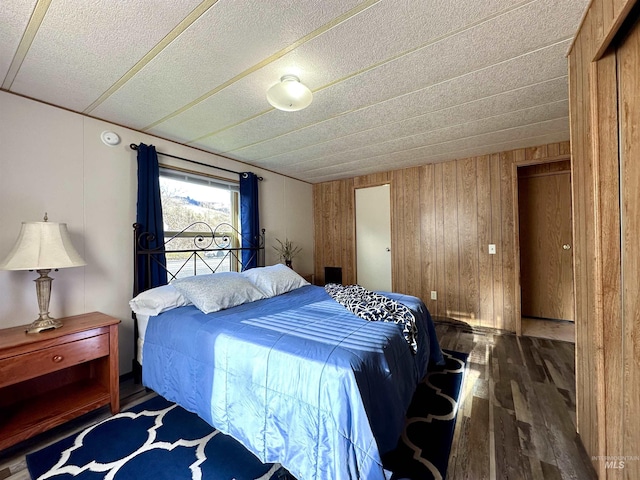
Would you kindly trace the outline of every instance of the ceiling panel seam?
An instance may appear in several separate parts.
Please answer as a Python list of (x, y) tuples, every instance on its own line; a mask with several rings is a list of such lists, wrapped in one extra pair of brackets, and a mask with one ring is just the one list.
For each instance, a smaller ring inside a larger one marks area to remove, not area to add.
[[(397, 99), (404, 97), (459, 79), (481, 72), (543, 50), (565, 43), (573, 37), (562, 37), (561, 39), (529, 51), (477, 69), (439, 81), (411, 91), (354, 109), (342, 112), (318, 123), (310, 124), (300, 128), (291, 130), (283, 134), (287, 134), (308, 127), (348, 114), (356, 112)], [(271, 111), (271, 109), (245, 120), (236, 123), (232, 126), (228, 126), (206, 135), (197, 138), (197, 139), (185, 142), (187, 144), (194, 143), (240, 125), (254, 119)], [(245, 145), (238, 148), (244, 148), (252, 146), (262, 142), (263, 141)], [(238, 149), (221, 152), (225, 154)], [(325, 87), (314, 90), (314, 93), (325, 88)]]
[(540, 0), (526, 0), (522, 2), (506, 9), (465, 25), (457, 29), (452, 30), (447, 33), (431, 39), (425, 43), (404, 51), (373, 64), (349, 75), (336, 80), (314, 90), (314, 93), (330, 87), (392, 62), (426, 48), (437, 44), (443, 41), (475, 28), (499, 17), (510, 13), (530, 4), (534, 3)]
[(24, 32), (6, 75), (2, 85), (3, 89), (9, 90), (13, 83), (40, 27), (52, 0), (38, 0), (35, 6), (26, 28)]
[[(494, 134), (507, 132), (513, 130), (521, 129), (543, 124), (549, 122), (566, 118), (568, 121), (568, 115), (564, 116), (537, 122), (524, 124), (514, 127), (510, 127), (479, 134), (471, 135), (460, 138), (427, 144), (425, 144), (418, 146), (379, 154), (371, 155), (351, 161), (338, 164), (308, 169), (304, 172), (311, 172), (325, 168), (340, 167), (353, 163), (374, 158), (387, 156), (391, 154), (395, 154), (409, 152), (427, 147), (431, 147), (449, 144), (459, 143), (462, 140), (471, 139)], [(344, 152), (339, 153), (316, 159), (318, 162), (329, 158), (341, 156)], [(367, 147), (359, 147), (363, 149)]]
[[(469, 157), (469, 155), (457, 156), (466, 152), (482, 150), (489, 154), (527, 147), (517, 147), (505, 150), (504, 145), (514, 144), (512, 140), (508, 140), (502, 142), (492, 143), (488, 143), (460, 149), (447, 151), (447, 152), (424, 156), (410, 162), (405, 161), (394, 168), (390, 169), (400, 169), (429, 164), (438, 162), (429, 161), (436, 157), (446, 157), (441, 161), (446, 162)], [(334, 168), (339, 170), (335, 173), (327, 172), (312, 171), (299, 173), (300, 177), (311, 183), (316, 183), (311, 179), (332, 176), (343, 176), (348, 177), (354, 174), (361, 175), (357, 172), (362, 172), (362, 166), (351, 170), (343, 170), (342, 167), (352, 163), (357, 163), (363, 160), (357, 160), (338, 165), (322, 167), (328, 169)], [(568, 140), (569, 128), (567, 130), (530, 136), (518, 139), (516, 143), (521, 144), (534, 140), (536, 141), (531, 144), (539, 145), (549, 143), (540, 141), (539, 140), (562, 133), (567, 133), (566, 140), (559, 140), (564, 141)]]
[[(492, 143), (450, 151), (445, 154), (439, 154), (422, 157), (416, 164), (399, 166), (390, 170), (396, 170), (426, 165), (433, 163), (439, 163), (469, 158), (469, 155), (461, 156), (452, 156), (452, 154), (458, 154), (482, 149), (491, 150), (486, 153), (471, 155), (476, 156), (507, 152), (513, 150), (524, 149), (529, 147), (519, 147), (504, 149), (503, 145), (510, 145), (513, 141), (506, 141), (504, 142)], [(312, 174), (305, 177), (309, 183), (321, 183), (311, 181), (310, 179), (316, 178), (330, 177), (334, 180), (340, 178), (349, 178), (355, 175), (366, 175), (366, 173), (362, 173), (362, 169), (359, 168), (354, 170), (344, 171), (332, 174), (328, 173), (317, 175)], [(534, 145), (543, 145), (551, 142), (543, 141), (556, 134), (548, 133), (549, 134), (536, 135), (519, 139), (520, 143), (535, 140)], [(427, 160), (437, 157), (441, 157), (446, 155), (446, 159), (437, 162), (421, 163)], [(569, 133), (568, 129), (559, 133)]]
[[(426, 144), (410, 148), (390, 151), (383, 153), (369, 156), (365, 156), (346, 162), (327, 165), (302, 170), (297, 174), (308, 174), (320, 170), (334, 168), (340, 170), (346, 165), (367, 161), (375, 158), (401, 154), (424, 148), (433, 148), (449, 144), (454, 145), (459, 143), (468, 139), (492, 135), (503, 132), (506, 130), (511, 130), (527, 128), (542, 123), (566, 119), (568, 120), (568, 116), (563, 116), (536, 123), (526, 124), (508, 129), (488, 132), (476, 135), (470, 136), (428, 144)], [(286, 166), (290, 168), (299, 164)], [(331, 155), (334, 157), (340, 156), (338, 155)], [(548, 132), (543, 135), (548, 135)], [(478, 146), (484, 146), (482, 144)]]
[(214, 132), (208, 133), (192, 140), (186, 141), (185, 144), (193, 144), (197, 143), (202, 140), (211, 136), (219, 134), (225, 131), (229, 130), (256, 119), (274, 110), (274, 108), (269, 108), (241, 120), (232, 124), (227, 125), (223, 128), (219, 129)]
[[(422, 49), (432, 46), (442, 41), (479, 26), (494, 19), (517, 10), (529, 4), (535, 3), (540, 0), (526, 0), (511, 7), (465, 25), (457, 29), (450, 31), (443, 35), (431, 39), (427, 42), (370, 65), (362, 69), (328, 83), (311, 91), (315, 93), (348, 80), (402, 58)], [(178, 110), (172, 114), (150, 125), (143, 130), (152, 128), (176, 115), (183, 113), (194, 106), (201, 101), (211, 96), (243, 77), (234, 78)], [(196, 143), (208, 137), (216, 135), (229, 129), (254, 119), (266, 113), (272, 112), (273, 107), (236, 123), (187, 141), (186, 144)]]
[(188, 28), (214, 5), (216, 4), (218, 0), (204, 0), (161, 40), (107, 90), (82, 112), (87, 114), (94, 110), (132, 78), (158, 55), (182, 33)]
[[(243, 78), (259, 70), (265, 66), (281, 58), (298, 47), (323, 34), (340, 24), (376, 4), (382, 0), (367, 0), (324, 25), (320, 27), (291, 44), (240, 73), (189, 103), (151, 124), (143, 128), (142, 131), (146, 131), (186, 111)], [(192, 143), (198, 139), (187, 142)]]
[[(429, 133), (434, 133), (458, 127), (461, 127), (488, 120), (533, 109), (567, 102), (567, 98), (555, 101), (515, 110), (508, 111), (495, 115), (479, 118), (466, 122), (448, 125), (444, 127), (425, 130), (405, 136), (395, 136), (391, 139), (373, 143), (369, 143), (364, 147), (358, 147), (341, 151), (338, 153), (322, 157), (317, 157), (287, 164), (288, 167), (304, 165), (306, 163), (315, 162), (324, 158), (329, 158), (333, 156), (342, 155), (349, 152), (353, 152), (363, 148), (368, 148), (373, 146), (384, 145), (385, 143), (408, 139)], [(543, 122), (567, 117), (565, 115), (548, 118)], [(358, 132), (344, 136), (335, 138), (346, 138), (363, 132)], [(473, 136), (465, 136), (454, 139), (457, 141), (468, 138), (473, 138)], [(483, 135), (489, 133), (496, 133), (503, 130), (492, 130), (479, 135)], [(518, 128), (529, 125), (536, 125), (534, 124), (523, 124), (512, 128)], [(421, 146), (429, 146), (435, 144), (426, 143)], [(253, 163), (264, 159), (252, 159)], [(326, 141), (329, 142), (335, 140), (333, 139)]]
[[(419, 114), (403, 118), (403, 119), (377, 125), (373, 127), (356, 131), (347, 135), (334, 136), (331, 139), (306, 145), (303, 147), (287, 150), (277, 154), (253, 159), (253, 161), (264, 160), (284, 154), (290, 153), (339, 139), (344, 138), (371, 130), (418, 119), (422, 117), (428, 117), (433, 114), (456, 108), (463, 107), (480, 101), (489, 99), (552, 82), (562, 79), (566, 79), (568, 75), (563, 75), (540, 82), (537, 82), (490, 95), (451, 105)], [(339, 114), (315, 123), (263, 140), (241, 147), (230, 150), (228, 152), (236, 152), (289, 135), (289, 134), (302, 131), (306, 129), (315, 128), (323, 123), (332, 121), (348, 114), (359, 110), (353, 110)], [(512, 113), (515, 111), (508, 111), (504, 113)], [(558, 100), (559, 101), (566, 101), (566, 99)]]

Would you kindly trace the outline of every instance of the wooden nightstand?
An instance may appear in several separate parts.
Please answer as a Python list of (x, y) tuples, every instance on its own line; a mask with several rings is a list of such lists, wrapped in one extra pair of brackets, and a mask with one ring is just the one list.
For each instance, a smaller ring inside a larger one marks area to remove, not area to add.
[(25, 334), (25, 326), (0, 330), (0, 450), (105, 405), (110, 405), (112, 414), (119, 412), (118, 324), (121, 320), (96, 312), (59, 319), (63, 322), (63, 327), (35, 334)]

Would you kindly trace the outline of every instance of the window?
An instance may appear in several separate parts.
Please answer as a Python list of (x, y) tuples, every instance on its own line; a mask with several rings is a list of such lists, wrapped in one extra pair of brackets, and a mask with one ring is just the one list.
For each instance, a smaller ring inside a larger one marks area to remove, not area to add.
[[(168, 250), (176, 253), (167, 253), (167, 268), (170, 273), (178, 277), (224, 271), (238, 271), (237, 251), (232, 250), (240, 245), (236, 233), (239, 229), (239, 190), (238, 183), (208, 176), (161, 167), (160, 172), (160, 187), (165, 235), (165, 241), (172, 237), (176, 237), (167, 246)], [(183, 250), (192, 250), (196, 248), (204, 248), (203, 252), (193, 255)], [(215, 230), (216, 238), (212, 238), (212, 232), (203, 223)]]

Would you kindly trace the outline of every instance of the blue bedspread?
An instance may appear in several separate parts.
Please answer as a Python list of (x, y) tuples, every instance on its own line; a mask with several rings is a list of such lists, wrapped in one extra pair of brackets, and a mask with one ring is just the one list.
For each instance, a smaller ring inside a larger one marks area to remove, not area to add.
[(418, 298), (394, 294), (387, 294), (408, 306), (415, 314), (419, 330), (418, 353), (414, 355), (404, 338), (400, 327), (395, 324), (362, 320), (331, 299), (322, 287), (306, 286), (283, 295), (204, 315), (193, 306), (177, 308), (150, 319), (144, 343), (143, 383), (157, 393), (195, 413), (220, 430), (236, 438), (265, 463), (280, 463), (300, 480), (382, 479), (388, 476), (381, 464), (381, 455), (395, 447), (402, 431), (406, 411), (418, 382), (425, 374), (429, 359), (440, 363), (442, 356), (428, 311)]

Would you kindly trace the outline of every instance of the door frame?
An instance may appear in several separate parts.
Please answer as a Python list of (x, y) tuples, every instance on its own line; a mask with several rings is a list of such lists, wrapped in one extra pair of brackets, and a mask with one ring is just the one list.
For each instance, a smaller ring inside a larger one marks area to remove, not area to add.
[[(518, 168), (536, 165), (541, 165), (559, 162), (569, 160), (570, 162), (571, 194), (571, 219), (572, 241), (575, 234), (574, 223), (575, 221), (573, 211), (574, 200), (573, 189), (573, 176), (572, 159), (571, 155), (562, 155), (555, 157), (534, 159), (526, 161), (520, 161), (512, 163), (512, 184), (513, 198), (512, 203), (513, 207), (514, 229), (514, 258), (515, 310), (515, 316), (516, 336), (522, 336), (522, 325), (521, 302), (522, 298), (521, 285), (520, 256), (520, 235), (519, 206), (518, 175)], [(575, 322), (576, 301), (575, 288), (575, 263), (572, 259), (573, 283), (574, 294), (573, 305), (573, 317)]]
[(393, 183), (390, 177), (389, 179), (370, 182), (354, 183), (352, 185), (351, 197), (352, 199), (352, 242), (353, 260), (352, 258), (354, 277), (354, 281), (357, 281), (357, 256), (356, 220), (356, 190), (360, 189), (380, 186), (385, 185), (389, 185), (390, 201), (390, 212), (391, 246), (391, 285), (392, 291), (395, 291), (396, 280), (395, 277), (396, 275), (394, 265), (395, 245), (394, 220), (395, 200), (393, 192)]

